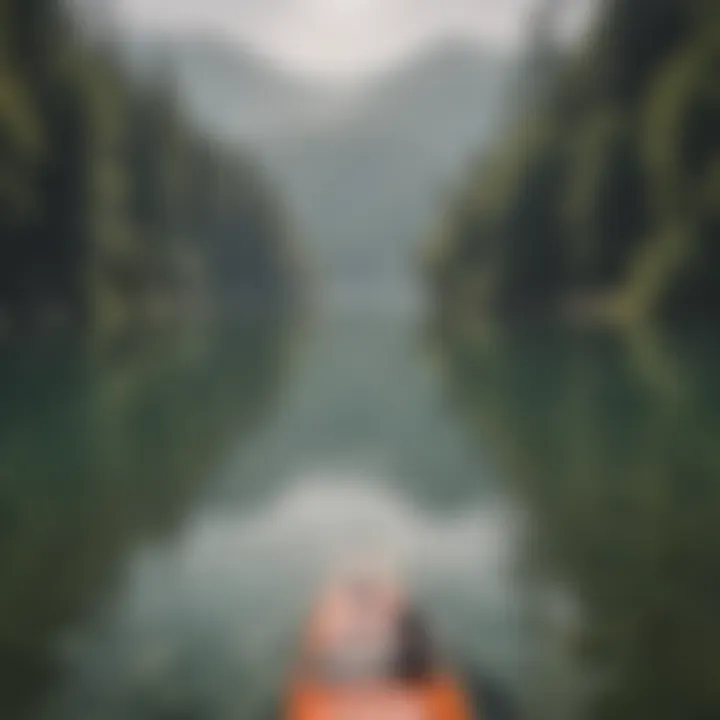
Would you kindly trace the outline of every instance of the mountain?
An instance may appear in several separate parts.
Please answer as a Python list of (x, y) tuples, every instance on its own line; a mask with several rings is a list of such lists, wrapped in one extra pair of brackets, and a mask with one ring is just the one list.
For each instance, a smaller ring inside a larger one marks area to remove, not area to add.
[(289, 73), (274, 65), (271, 60), (215, 35), (163, 35), (136, 32), (123, 38), (122, 51), (127, 63), (139, 74), (159, 73), (169, 74), (198, 122), (203, 126), (226, 139), (247, 144), (266, 144), (322, 122), (331, 115), (344, 94), (338, 90)]
[(444, 185), (451, 182), (491, 133), (500, 118), (511, 70), (511, 62), (472, 47), (449, 45), (434, 49), (359, 90), (352, 103), (316, 127), (292, 135), (263, 151), (272, 172), (283, 181), (304, 223), (319, 249), (320, 260), (340, 282), (374, 288), (374, 281), (383, 278), (390, 282), (406, 272), (413, 251), (421, 242), (430, 222), (437, 216)]
[(227, 141), (249, 144), (286, 193), (317, 265), (335, 285), (374, 292), (410, 283), (409, 261), (437, 213), (443, 185), (456, 176), (498, 122), (515, 64), (509, 59), (471, 44), (444, 43), (414, 56), (392, 70), (350, 87), (315, 82), (289, 74), (261, 58), (230, 44), (206, 38), (175, 38), (137, 44), (130, 57), (148, 59), (148, 46), (176, 72), (178, 85), (199, 122)]

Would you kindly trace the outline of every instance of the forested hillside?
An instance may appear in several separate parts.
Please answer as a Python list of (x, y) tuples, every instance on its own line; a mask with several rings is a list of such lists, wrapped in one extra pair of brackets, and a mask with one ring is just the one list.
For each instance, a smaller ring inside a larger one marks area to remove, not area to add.
[(179, 315), (203, 307), (251, 311), (277, 304), (290, 286), (291, 269), (282, 211), (257, 169), (240, 152), (220, 146), (190, 124), (169, 84), (162, 78), (132, 82), (108, 47), (86, 37), (59, 0), (0, 0), (0, 328), (5, 332), (52, 326), (120, 328)]
[(473, 322), (487, 315), (520, 317), (565, 314), (592, 321), (633, 322), (649, 319), (665, 321), (718, 315), (720, 304), (720, 4), (701, 0), (610, 0), (604, 4), (588, 37), (571, 55), (556, 62), (549, 88), (492, 152), (481, 159), (454, 200), (427, 257), (427, 272), (443, 315), (454, 322)]

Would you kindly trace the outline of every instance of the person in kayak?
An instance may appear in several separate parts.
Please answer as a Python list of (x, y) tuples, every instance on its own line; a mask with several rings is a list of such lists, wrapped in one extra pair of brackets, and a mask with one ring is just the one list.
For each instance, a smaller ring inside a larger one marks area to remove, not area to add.
[(313, 614), (288, 695), (287, 720), (425, 720), (470, 720), (472, 713), (466, 694), (455, 677), (440, 665), (427, 623), (398, 584), (385, 577), (362, 574), (331, 585), (322, 596)]

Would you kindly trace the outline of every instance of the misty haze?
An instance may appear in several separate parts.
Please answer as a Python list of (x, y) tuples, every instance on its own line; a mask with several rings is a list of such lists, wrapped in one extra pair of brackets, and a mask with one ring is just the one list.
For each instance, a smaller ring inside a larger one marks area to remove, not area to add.
[(720, 12), (714, 3), (692, 0), (0, 0), (0, 718), (11, 720), (364, 720), (670, 720), (720, 717), (716, 648), (719, 643), (720, 403), (718, 321), (720, 314)]

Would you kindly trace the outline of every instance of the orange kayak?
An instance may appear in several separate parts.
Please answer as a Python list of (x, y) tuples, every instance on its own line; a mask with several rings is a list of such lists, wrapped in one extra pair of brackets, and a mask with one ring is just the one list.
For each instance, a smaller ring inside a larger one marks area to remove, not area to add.
[(404, 685), (378, 684), (374, 686), (336, 688), (299, 681), (291, 690), (287, 714), (288, 720), (469, 720), (472, 716), (470, 707), (463, 690), (451, 676), (437, 676), (421, 683)]
[(365, 578), (329, 587), (322, 595), (310, 617), (286, 697), (285, 720), (470, 720), (473, 716), (469, 699), (459, 680), (438, 662), (425, 623), (396, 586)]

